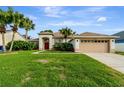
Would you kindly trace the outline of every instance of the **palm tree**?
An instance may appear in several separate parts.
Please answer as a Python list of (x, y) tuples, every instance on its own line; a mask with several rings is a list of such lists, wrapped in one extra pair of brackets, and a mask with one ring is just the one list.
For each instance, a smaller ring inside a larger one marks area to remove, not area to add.
[(74, 32), (69, 28), (67, 27), (65, 28), (63, 28), (59, 30), (62, 35), (64, 36), (65, 42), (66, 42), (68, 36), (73, 35)]
[(3, 52), (6, 52), (5, 42), (5, 38), (6, 28), (7, 24), (9, 24), (10, 23), (8, 19), (8, 15), (6, 11), (5, 13), (4, 11), (0, 9), (0, 32), (2, 36), (2, 42), (3, 48)]
[(48, 32), (53, 33), (53, 31), (49, 29), (47, 30), (42, 31), (44, 32)]
[(12, 22), (11, 26), (13, 33), (11, 44), (9, 51), (12, 51), (14, 40), (16, 32), (17, 34), (18, 28), (22, 28), (22, 24), (21, 23), (24, 17), (24, 15), (19, 13), (20, 12), (13, 12), (13, 10), (9, 11), (8, 12), (11, 18), (11, 24)]
[(26, 41), (28, 38), (28, 31), (33, 30), (34, 30), (35, 24), (33, 24), (33, 21), (26, 17), (27, 18), (23, 18), (23, 20), (21, 24), (22, 24), (23, 28), (25, 28), (26, 33), (25, 34)]

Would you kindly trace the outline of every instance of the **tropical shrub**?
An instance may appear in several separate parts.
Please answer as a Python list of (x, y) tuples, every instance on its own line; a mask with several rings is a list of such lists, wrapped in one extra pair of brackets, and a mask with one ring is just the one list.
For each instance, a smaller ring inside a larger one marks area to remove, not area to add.
[[(31, 50), (37, 47), (36, 46), (33, 42), (30, 42), (18, 40), (19, 41), (14, 41), (13, 47), (12, 50)], [(11, 42), (9, 42), (6, 47), (8, 50), (10, 48), (11, 44)]]
[(67, 42), (63, 43), (55, 43), (54, 48), (55, 50), (64, 51), (74, 51), (74, 48), (72, 44)]

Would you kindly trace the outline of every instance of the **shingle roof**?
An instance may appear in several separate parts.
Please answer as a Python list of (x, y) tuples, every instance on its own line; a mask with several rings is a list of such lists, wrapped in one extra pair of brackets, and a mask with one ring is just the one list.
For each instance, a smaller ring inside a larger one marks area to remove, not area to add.
[[(63, 36), (60, 32), (57, 32), (53, 33), (54, 37), (62, 37)], [(70, 36), (72, 36), (71, 34)], [(76, 36), (75, 34), (74, 36)]]
[(110, 36), (108, 35), (102, 34), (90, 32), (85, 32), (83, 33), (82, 33), (78, 36)]
[(38, 34), (45, 35), (53, 35), (53, 33), (49, 32), (42, 32), (42, 31)]
[[(72, 37), (78, 38), (86, 37), (84, 38), (88, 37), (89, 38), (92, 37), (90, 38), (95, 37), (99, 37), (112, 38), (117, 38), (119, 37), (114, 37), (113, 35), (113, 37), (109, 35), (96, 33), (90, 32), (85, 32), (78, 35), (79, 34), (77, 34)], [(40, 32), (40, 34), (45, 35), (51, 35), (51, 34), (56, 38), (62, 38), (63, 36), (60, 32), (56, 32), (52, 33), (48, 32)], [(71, 37), (73, 36), (71, 35), (67, 37)]]
[(59, 32), (55, 32), (52, 34), (56, 37), (62, 37), (63, 35)]

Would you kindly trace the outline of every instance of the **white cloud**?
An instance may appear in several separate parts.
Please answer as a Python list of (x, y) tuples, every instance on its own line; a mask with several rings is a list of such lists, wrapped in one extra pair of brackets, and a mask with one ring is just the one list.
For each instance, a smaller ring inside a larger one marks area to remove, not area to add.
[(30, 18), (32, 20), (37, 20), (37, 17), (30, 14), (26, 14), (26, 16)]
[(52, 17), (56, 17), (57, 18), (62, 16), (63, 15), (67, 14), (67, 11), (63, 10), (63, 8), (62, 7), (52, 6), (47, 6), (49, 7), (45, 7), (44, 10), (45, 16)]
[(99, 17), (97, 20), (97, 22), (103, 22), (107, 21), (107, 17)]
[(96, 24), (90, 21), (81, 22), (73, 21), (64, 21), (62, 22), (54, 23), (50, 23), (47, 25), (56, 26), (102, 26), (102, 24)]
[(74, 14), (80, 14), (83, 15), (81, 14), (85, 15), (83, 14), (96, 13), (102, 13), (106, 7), (101, 7), (103, 6), (99, 7), (87, 7), (87, 8), (74, 11), (71, 12)]
[(102, 15), (100, 14), (104, 15), (105, 12), (106, 14), (106, 10), (104, 10), (108, 7), (104, 7), (100, 6), (102, 7), (89, 7), (81, 8), (77, 10), (72, 11), (68, 11), (68, 14), (71, 14), (67, 16), (71, 16), (70, 15), (77, 18), (78, 16), (78, 18), (87, 19), (94, 20), (94, 17), (97, 16)]
[(74, 11), (70, 10), (65, 10), (66, 8), (58, 6), (48, 6), (44, 7), (34, 7), (43, 12), (44, 12), (44, 15), (49, 17), (53, 17), (57, 18), (67, 16), (67, 17), (71, 16), (80, 17), (85, 17), (83, 18), (91, 16), (90, 17), (92, 16), (89, 14), (94, 13), (103, 13), (106, 7), (100, 6), (98, 6), (94, 7), (96, 6), (91, 7), (87, 7), (83, 8), (83, 7), (77, 10), (72, 10)]
[(85, 10), (85, 11), (94, 13), (101, 12), (107, 7), (98, 6), (100, 7), (90, 7)]

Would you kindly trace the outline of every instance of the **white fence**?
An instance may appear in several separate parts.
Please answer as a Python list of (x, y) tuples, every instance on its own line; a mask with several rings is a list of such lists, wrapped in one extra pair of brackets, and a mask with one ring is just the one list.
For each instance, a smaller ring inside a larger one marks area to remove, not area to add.
[(124, 43), (116, 43), (115, 46), (115, 50), (117, 51), (124, 52)]

